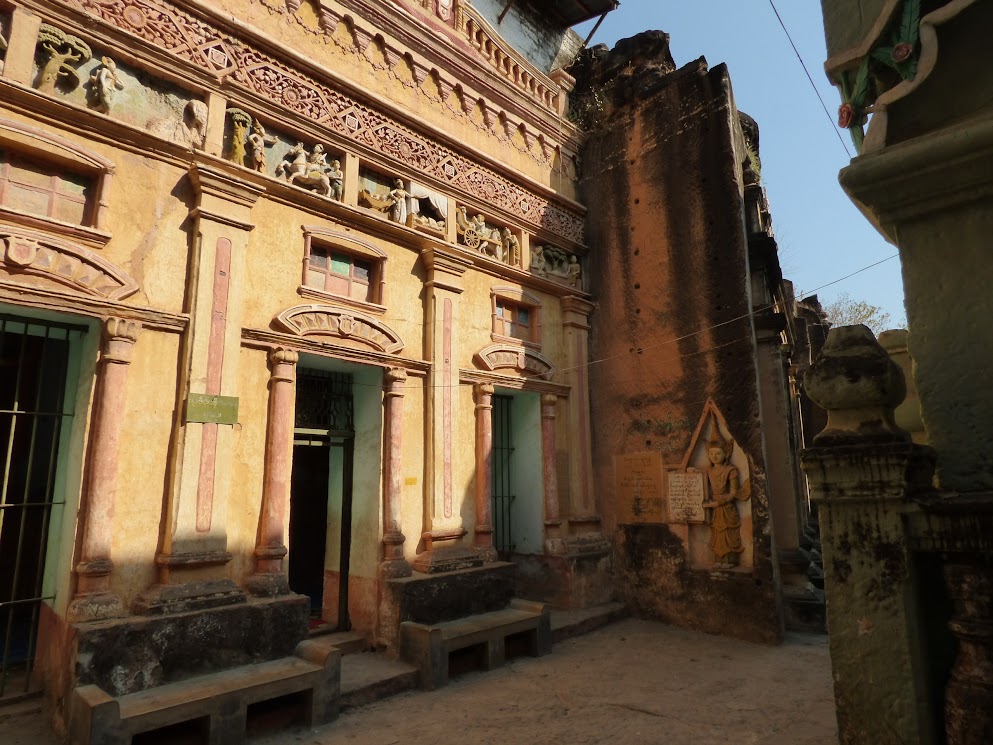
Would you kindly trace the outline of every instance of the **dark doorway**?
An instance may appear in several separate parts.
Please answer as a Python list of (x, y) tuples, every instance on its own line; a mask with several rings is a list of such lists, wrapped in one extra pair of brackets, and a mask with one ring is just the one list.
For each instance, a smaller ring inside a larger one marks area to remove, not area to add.
[(493, 503), (494, 545), (502, 559), (508, 559), (516, 548), (513, 532), (513, 509), (515, 497), (512, 480), (512, 458), (514, 451), (511, 433), (511, 415), (512, 397), (503, 395), (493, 395), (492, 426), (492, 495)]
[(348, 581), (351, 544), (352, 480), (354, 429), (354, 410), (350, 375), (303, 369), (298, 373), (296, 415), (290, 502), (288, 575), (291, 589), (310, 598), (312, 628), (328, 625), (344, 631), (351, 627), (348, 615)]
[(42, 602), (52, 598), (43, 596), (44, 570), (53, 506), (63, 503), (56, 489), (60, 444), (71, 417), (71, 402), (66, 398), (70, 343), (86, 332), (86, 328), (0, 315), (0, 697), (27, 691), (36, 649), (36, 638)]

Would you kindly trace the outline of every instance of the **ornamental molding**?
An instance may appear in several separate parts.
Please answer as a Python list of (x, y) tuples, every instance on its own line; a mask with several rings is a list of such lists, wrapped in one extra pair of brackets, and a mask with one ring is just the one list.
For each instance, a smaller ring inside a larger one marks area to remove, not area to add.
[[(584, 216), (553, 203), (550, 199), (521, 186), (489, 167), (421, 134), (384, 113), (361, 103), (339, 87), (333, 87), (298, 64), (289, 64), (247, 40), (248, 29), (223, 29), (200, 8), (186, 10), (166, 0), (60, 0), (192, 65), (222, 81), (269, 100), (355, 144), (375, 152), (578, 245), (584, 242)], [(498, 127), (505, 118), (498, 116), (486, 126)]]
[(284, 310), (274, 320), (274, 324), (279, 328), (299, 337), (330, 337), (343, 339), (363, 344), (383, 353), (394, 355), (399, 353), (406, 345), (395, 331), (380, 321), (367, 315), (344, 308), (327, 305), (301, 305)]
[(42, 234), (0, 227), (0, 266), (15, 281), (22, 277), (37, 277), (60, 285), (74, 292), (103, 299), (117, 301), (134, 294), (139, 288), (137, 282), (118, 267), (89, 250), (80, 246)]
[(540, 353), (513, 344), (494, 344), (481, 349), (476, 355), (477, 363), (486, 371), (512, 370), (522, 375), (547, 378), (553, 374), (555, 369), (551, 361)]

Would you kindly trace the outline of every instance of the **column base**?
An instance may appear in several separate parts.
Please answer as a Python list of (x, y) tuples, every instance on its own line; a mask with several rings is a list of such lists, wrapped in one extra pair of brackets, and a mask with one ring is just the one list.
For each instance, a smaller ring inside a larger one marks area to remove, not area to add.
[(380, 580), (394, 579), (411, 576), (413, 570), (409, 562), (402, 558), (384, 560), (379, 566), (378, 572)]
[(256, 573), (248, 576), (244, 582), (244, 588), (255, 597), (272, 597), (291, 594), (288, 582), (288, 575), (284, 572), (276, 573)]
[(136, 615), (161, 615), (203, 610), (246, 602), (246, 593), (230, 579), (211, 579), (201, 581), (173, 584), (159, 584), (153, 586), (141, 594), (131, 607)]
[(460, 545), (434, 546), (416, 557), (412, 566), (414, 571), (430, 574), (448, 572), (480, 567), (485, 563), (485, 559), (474, 549)]
[(119, 618), (128, 615), (119, 597), (110, 590), (79, 595), (73, 598), (66, 612), (66, 618), (69, 623), (82, 623)]

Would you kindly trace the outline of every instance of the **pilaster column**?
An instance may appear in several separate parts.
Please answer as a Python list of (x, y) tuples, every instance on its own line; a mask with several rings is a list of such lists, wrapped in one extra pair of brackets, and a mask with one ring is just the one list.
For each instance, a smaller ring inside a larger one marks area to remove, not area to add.
[(43, 20), (40, 16), (24, 7), (15, 6), (12, 11), (7, 46), (2, 73), (2, 77), (24, 85), (30, 85), (34, 75), (33, 67), (40, 28)]
[(98, 381), (90, 439), (86, 501), (83, 515), (83, 536), (79, 561), (76, 566), (77, 580), (76, 593), (67, 612), (69, 622), (80, 622), (117, 617), (125, 614), (120, 599), (110, 590), (110, 577), (113, 567), (111, 552), (121, 434), (126, 410), (127, 380), (134, 347), (141, 329), (139, 322), (112, 317), (104, 321)]
[(269, 355), (271, 374), (269, 385), (269, 400), (262, 500), (255, 553), (255, 573), (246, 579), (246, 589), (256, 595), (267, 596), (289, 593), (287, 573), (283, 570), (282, 561), (287, 552), (284, 540), (286, 513), (290, 492), (295, 411), (295, 384), (298, 353), (282, 348), (272, 350)]
[[(199, 413), (191, 402), (207, 406), (226, 404), (229, 411), (237, 411), (242, 320), (249, 235), (252, 229), (251, 212), (263, 190), (236, 177), (196, 164), (188, 174), (197, 202), (190, 212), (197, 261), (190, 261), (187, 309), (192, 319), (181, 350), (181, 397), (177, 404), (184, 413), (174, 430), (166, 513), (173, 517), (163, 533), (156, 559), (162, 586), (205, 581), (203, 575), (183, 575), (183, 571), (223, 564), (232, 559), (227, 549), (227, 507), (234, 448), (233, 428), (237, 418), (212, 418)], [(142, 604), (163, 611), (172, 592), (147, 597)], [(212, 96), (210, 115), (215, 123), (223, 120), (223, 100)], [(204, 591), (214, 602), (223, 591), (216, 583)], [(189, 592), (181, 590), (175, 598), (188, 605)], [(236, 595), (241, 591), (226, 579), (226, 592)]]
[[(456, 502), (453, 468), (454, 450), (458, 445), (455, 427), (459, 419), (460, 395), (459, 364), (460, 356), (459, 335), (456, 331), (463, 276), (472, 263), (467, 259), (439, 248), (430, 248), (421, 254), (427, 273), (427, 332), (426, 349), (431, 365), (428, 381), (427, 413), (429, 422), (429, 436), (425, 452), (428, 486), (426, 490), (426, 530), (422, 536), (427, 550), (416, 559), (414, 569), (420, 571), (444, 571), (443, 567), (461, 565), (467, 558), (462, 555), (457, 556), (455, 565), (447, 559), (439, 564), (439, 555), (470, 550), (460, 542), (466, 532)], [(437, 549), (446, 549), (438, 555)]]
[(556, 553), (554, 544), (561, 536), (561, 526), (558, 487), (556, 431), (558, 397), (553, 394), (542, 394), (541, 401), (542, 471), (544, 502), (544, 516), (546, 551)]
[(592, 470), (592, 458), (589, 397), (588, 354), (589, 317), (595, 308), (594, 304), (578, 296), (566, 296), (561, 302), (567, 349), (568, 379), (570, 390), (568, 401), (568, 416), (570, 435), (570, 490), (571, 500), (569, 522), (571, 528), (576, 528), (578, 533), (599, 532), (600, 518), (597, 511)]
[(492, 414), (493, 409), (492, 398), (495, 389), (492, 384), (480, 383), (475, 386), (476, 404), (475, 408), (476, 422), (475, 445), (476, 462), (475, 487), (475, 514), (474, 545), (485, 561), (494, 561), (498, 558), (493, 542), (494, 528), (492, 514), (492, 455), (493, 447)]
[(402, 454), (403, 390), (407, 381), (406, 371), (400, 368), (388, 369), (384, 376), (384, 419), (385, 423), (384, 450), (383, 561), (380, 568), (381, 577), (390, 578), (410, 576), (412, 568), (405, 559), (403, 550), (405, 538), (402, 532)]

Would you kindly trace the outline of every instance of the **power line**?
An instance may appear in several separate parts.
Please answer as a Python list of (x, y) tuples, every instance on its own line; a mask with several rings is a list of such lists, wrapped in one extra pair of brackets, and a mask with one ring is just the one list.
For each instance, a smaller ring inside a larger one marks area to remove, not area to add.
[[(721, 327), (750, 318), (756, 313), (774, 309), (775, 303), (753, 308), (749, 312), (710, 326), (648, 346), (639, 347), (634, 350), (592, 360), (570, 367), (555, 368), (557, 374), (590, 367), (597, 364), (637, 354), (679, 342)], [(898, 257), (897, 252), (878, 261), (860, 268), (842, 277), (821, 285), (806, 293), (798, 300), (803, 300), (820, 290), (839, 283)], [(689, 357), (724, 347), (751, 338), (746, 336), (679, 356), (679, 358)], [(436, 388), (454, 388), (464, 383), (453, 385), (443, 384), (431, 386), (400, 386), (401, 389), (422, 390), (427, 387)], [(377, 384), (359, 383), (353, 382), (354, 386), (381, 387)]]
[(771, 6), (778, 20), (792, 47), (794, 52), (804, 71), (809, 82), (815, 93), (830, 124), (831, 128), (836, 134), (850, 160), (853, 157), (838, 127), (835, 126), (835, 121), (828, 109), (809, 71), (775, 5), (773, 0), (769, 0)]

